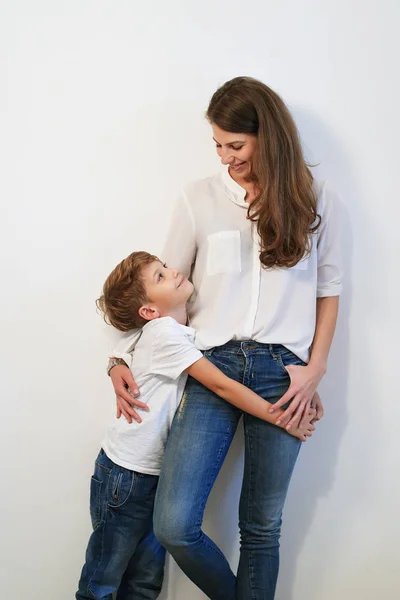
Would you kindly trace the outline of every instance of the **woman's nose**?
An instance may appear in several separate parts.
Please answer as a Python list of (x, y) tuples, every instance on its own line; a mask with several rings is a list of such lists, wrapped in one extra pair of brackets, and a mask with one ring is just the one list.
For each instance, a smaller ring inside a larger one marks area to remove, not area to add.
[(233, 157), (232, 156), (230, 153), (226, 152), (221, 152), (220, 158), (221, 156), (221, 162), (223, 165), (227, 165), (231, 162)]

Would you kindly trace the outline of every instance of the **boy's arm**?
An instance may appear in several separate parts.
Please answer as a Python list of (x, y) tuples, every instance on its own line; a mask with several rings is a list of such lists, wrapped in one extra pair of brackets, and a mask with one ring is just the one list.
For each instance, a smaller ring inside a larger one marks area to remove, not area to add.
[[(186, 371), (189, 375), (222, 398), (245, 412), (264, 420), (274, 424), (279, 417), (283, 412), (283, 410), (276, 411), (273, 416), (268, 412), (272, 405), (248, 388), (223, 374), (219, 369), (204, 357), (189, 367)], [(306, 439), (305, 435), (301, 436), (292, 431), (292, 433), (304, 441)], [(279, 425), (284, 428), (286, 420)]]

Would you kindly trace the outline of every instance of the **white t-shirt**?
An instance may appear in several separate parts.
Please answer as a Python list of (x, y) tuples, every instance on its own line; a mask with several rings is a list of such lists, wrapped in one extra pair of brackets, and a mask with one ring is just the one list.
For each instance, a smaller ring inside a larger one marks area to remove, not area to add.
[(194, 346), (195, 333), (193, 329), (179, 324), (171, 317), (163, 317), (149, 322), (143, 327), (141, 335), (135, 346), (131, 366), (134, 377), (141, 394), (140, 400), (148, 404), (150, 411), (138, 410), (142, 419), (141, 424), (134, 421), (130, 425), (123, 416), (114, 419), (107, 431), (102, 446), (109, 458), (118, 465), (141, 473), (159, 475), (169, 429), (175, 413), (181, 399), (187, 376), (184, 371), (202, 357), (202, 353)]
[[(256, 225), (246, 218), (249, 204), (244, 200), (246, 191), (232, 179), (227, 169), (219, 174), (187, 185), (182, 191), (173, 215), (164, 251), (160, 258), (170, 266), (178, 269), (186, 276), (190, 275), (196, 290), (189, 303), (190, 326), (196, 330), (196, 346), (202, 350), (222, 345), (232, 339), (241, 340), (252, 339), (261, 343), (274, 343), (284, 345), (307, 363), (315, 330), (316, 316), (316, 297), (338, 296), (341, 291), (340, 232), (337, 196), (325, 182), (314, 181), (314, 190), (318, 201), (317, 211), (321, 218), (321, 225), (313, 236), (311, 254), (291, 268), (263, 268), (259, 259), (260, 245)], [(129, 353), (134, 346), (134, 335), (130, 333), (122, 338), (112, 355), (122, 357), (129, 362)]]

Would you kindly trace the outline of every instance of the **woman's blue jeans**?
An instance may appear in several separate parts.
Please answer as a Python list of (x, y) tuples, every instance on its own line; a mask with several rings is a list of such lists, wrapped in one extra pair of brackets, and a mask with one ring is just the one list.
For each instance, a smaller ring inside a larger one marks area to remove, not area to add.
[[(236, 578), (222, 552), (201, 529), (206, 502), (236, 431), (241, 412), (190, 377), (186, 389), (172, 426), (156, 496), (154, 520), (154, 530), (159, 541), (170, 553), (187, 576), (212, 600), (273, 600), (279, 568), (279, 544), (282, 512), (290, 480), (299, 451), (301, 442), (284, 430), (244, 413), (245, 455), (244, 473), (239, 510), (240, 544), (240, 560)], [(271, 403), (276, 402), (286, 391), (290, 382), (285, 364), (305, 364), (282, 345), (256, 343), (251, 341), (233, 341), (205, 352), (205, 356), (228, 376), (242, 383)]]

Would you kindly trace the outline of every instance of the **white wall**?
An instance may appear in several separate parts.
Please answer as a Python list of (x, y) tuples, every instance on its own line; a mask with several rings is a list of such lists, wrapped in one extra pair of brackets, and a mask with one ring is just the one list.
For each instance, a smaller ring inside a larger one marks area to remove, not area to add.
[[(233, 76), (245, 74), (260, 78), (283, 95), (296, 117), (309, 159), (320, 164), (315, 174), (329, 178), (343, 197), (346, 286), (329, 372), (321, 388), (327, 414), (314, 437), (303, 449), (288, 498), (282, 544), (282, 563), (277, 600), (370, 600), (395, 598), (398, 588), (399, 416), (396, 339), (398, 340), (399, 173), (400, 103), (398, 71), (400, 6), (396, 0), (309, 0), (185, 1), (3, 0), (0, 7), (1, 213), (1, 498), (1, 593), (10, 600), (72, 600), (89, 532), (88, 485), (93, 463), (108, 416), (114, 410), (113, 392), (104, 371), (109, 339), (93, 304), (110, 269), (133, 249), (160, 250), (166, 221), (180, 185), (218, 170), (218, 164), (203, 113), (216, 86)], [(242, 437), (240, 431), (208, 505), (206, 528), (237, 565), (237, 505), (240, 482)], [(169, 600), (199, 600), (204, 597), (172, 566), (162, 597)]]

